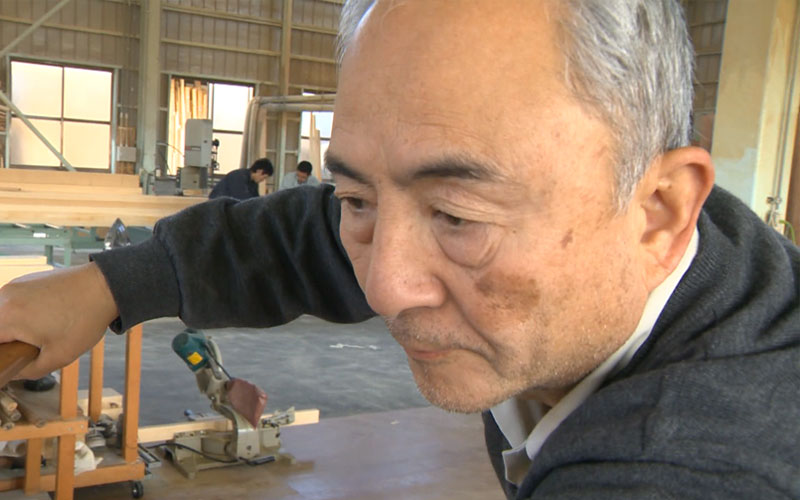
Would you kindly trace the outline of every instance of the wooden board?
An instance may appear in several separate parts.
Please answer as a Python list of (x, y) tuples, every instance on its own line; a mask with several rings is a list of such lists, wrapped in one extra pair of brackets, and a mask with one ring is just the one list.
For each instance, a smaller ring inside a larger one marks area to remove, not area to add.
[(46, 265), (32, 265), (6, 266), (0, 267), (0, 287), (18, 277), (32, 273), (52, 270), (53, 266)]
[(38, 272), (51, 270), (53, 267), (47, 264), (46, 258), (43, 254), (42, 256), (0, 256), (0, 286), (1, 286), (18, 277), (28, 274)]
[[(101, 186), (81, 185), (61, 184), (8, 182), (0, 181), (0, 192), (47, 192), (80, 193), (133, 194), (142, 195), (140, 187), (120, 186)], [(5, 171), (0, 168), (0, 172)]]
[(120, 206), (163, 207), (171, 206), (182, 208), (204, 201), (204, 198), (180, 196), (165, 196), (145, 195), (138, 193), (108, 193), (95, 191), (85, 192), (48, 192), (26, 191), (6, 191), (0, 190), (0, 204), (53, 204), (99, 206), (105, 207), (112, 206)]
[(47, 261), (45, 255), (4, 255), (0, 257), (0, 267), (13, 266), (30, 266), (47, 265)]
[[(501, 500), (505, 497), (491, 466), (483, 438), (483, 426), (479, 415), (451, 414), (435, 408), (426, 407), (412, 409), (323, 419), (316, 425), (289, 427), (281, 430), (282, 450), (294, 456), (294, 463), (282, 459), (260, 466), (243, 465), (202, 471), (192, 480), (186, 478), (167, 460), (144, 480), (145, 500), (249, 499), (270, 500), (303, 499), (354, 500), (399, 499), (439, 500)], [(130, 487), (124, 483), (76, 491), (76, 500), (130, 499)]]
[[(145, 443), (160, 442), (172, 439), (175, 433), (182, 432), (205, 430), (215, 430), (220, 431), (233, 429), (230, 420), (221, 417), (219, 418), (152, 426), (140, 427), (138, 433), (138, 439), (139, 443)], [(283, 427), (312, 424), (319, 422), (319, 409), (308, 409), (306, 410), (295, 410), (295, 423)], [(264, 418), (271, 416), (271, 414), (266, 414), (261, 417)]]
[[(179, 197), (182, 202), (172, 201), (160, 203), (153, 203), (149, 200), (141, 204), (110, 200), (106, 203), (95, 201), (89, 201), (85, 203), (73, 202), (60, 202), (56, 200), (43, 201), (29, 200), (25, 202), (0, 202), (0, 222), (11, 223), (49, 224), (64, 226), (110, 227), (118, 217), (129, 226), (152, 226), (160, 219), (173, 214), (186, 207), (205, 201), (203, 198)], [(158, 199), (165, 197), (152, 197)]]
[(73, 172), (58, 170), (36, 170), (13, 168), (0, 169), (0, 182), (24, 184), (59, 184), (85, 186), (95, 186), (139, 188), (139, 177), (135, 175), (116, 174), (85, 172)]

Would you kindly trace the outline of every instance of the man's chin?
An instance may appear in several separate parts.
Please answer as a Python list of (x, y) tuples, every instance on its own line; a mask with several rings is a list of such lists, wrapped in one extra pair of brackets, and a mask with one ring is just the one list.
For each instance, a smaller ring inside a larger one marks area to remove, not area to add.
[(476, 413), (489, 409), (511, 396), (486, 383), (487, 378), (473, 375), (466, 373), (462, 370), (452, 370), (453, 367), (443, 367), (439, 365), (431, 365), (409, 360), (411, 370), (420, 393), (432, 404), (448, 411), (460, 413)]

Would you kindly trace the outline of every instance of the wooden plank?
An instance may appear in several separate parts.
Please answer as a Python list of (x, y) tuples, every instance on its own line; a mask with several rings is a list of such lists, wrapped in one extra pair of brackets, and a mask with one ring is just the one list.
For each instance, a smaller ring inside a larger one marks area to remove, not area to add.
[(60, 393), (59, 406), (59, 412), (62, 419), (72, 419), (78, 417), (77, 393), (78, 389), (79, 369), (79, 360), (76, 360), (61, 369)]
[(34, 438), (27, 441), (27, 449), (25, 461), (25, 472), (23, 488), (25, 495), (31, 495), (40, 491), (41, 461), (43, 442), (42, 438)]
[(43, 255), (5, 255), (0, 257), (0, 267), (13, 266), (34, 266), (47, 265), (46, 257)]
[(126, 333), (126, 353), (125, 376), (124, 403), (122, 449), (122, 456), (126, 462), (131, 463), (138, 459), (138, 426), (140, 395), (142, 324), (133, 327)]
[(56, 205), (30, 206), (23, 206), (7, 204), (0, 204), (0, 222), (23, 223), (36, 223), (66, 226), (110, 227), (118, 217), (130, 226), (151, 226), (161, 219), (178, 211), (171, 207), (137, 208), (125, 208), (113, 207), (106, 210), (91, 206), (67, 207)]
[(0, 192), (40, 192), (91, 193), (100, 192), (110, 194), (141, 194), (141, 189), (121, 186), (104, 186), (102, 187), (92, 186), (57, 184), (34, 183), (4, 182), (0, 181)]
[[(58, 437), (56, 472), (55, 500), (72, 500), (74, 487), (74, 467), (76, 434), (68, 434)], [(71, 419), (77, 417), (78, 412), (77, 401), (79, 370), (79, 360), (76, 360), (61, 369), (59, 412), (62, 419)]]
[(0, 182), (19, 183), (63, 184), (70, 185), (91, 186), (126, 187), (139, 188), (139, 177), (135, 175), (116, 174), (85, 172), (69, 172), (57, 170), (34, 170), (14, 168), (0, 169)]
[[(148, 443), (166, 441), (173, 438), (175, 433), (182, 432), (205, 430), (213, 430), (217, 431), (232, 430), (232, 424), (230, 420), (221, 417), (212, 419), (161, 425), (141, 427), (138, 433), (138, 438), (140, 443)], [(319, 409), (295, 410), (295, 422), (284, 427), (314, 424), (319, 422)], [(264, 414), (261, 418), (268, 418), (274, 414)]]
[(54, 268), (49, 265), (21, 265), (19, 266), (4, 266), (0, 267), (0, 287), (16, 278), (32, 273), (51, 270)]
[(40, 427), (27, 423), (17, 424), (13, 429), (7, 430), (0, 430), (0, 441), (7, 441), (23, 439), (42, 438), (48, 438), (71, 433), (82, 434), (86, 433), (88, 428), (87, 422), (85, 418), (75, 418), (77, 419), (49, 421)]
[(181, 208), (192, 205), (204, 200), (198, 197), (174, 196), (163, 196), (145, 195), (138, 193), (70, 192), (0, 191), (0, 203), (25, 205), (50, 204), (97, 206), (167, 207), (176, 207)]
[(74, 482), (75, 478), (74, 471), (74, 461), (76, 437), (73, 433), (58, 437), (58, 443), (55, 485), (55, 500), (72, 500), (74, 492)]
[(102, 409), (103, 383), (104, 347), (105, 343), (102, 337), (99, 342), (92, 348), (90, 358), (90, 368), (88, 414), (90, 419), (95, 422), (99, 420)]

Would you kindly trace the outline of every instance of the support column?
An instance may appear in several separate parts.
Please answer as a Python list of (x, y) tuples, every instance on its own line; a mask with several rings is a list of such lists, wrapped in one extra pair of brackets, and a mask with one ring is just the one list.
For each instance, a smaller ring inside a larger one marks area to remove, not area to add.
[(139, 152), (139, 159), (138, 168), (145, 193), (150, 193), (156, 169), (156, 150), (159, 102), (159, 93), (161, 80), (160, 63), (161, 0), (142, 0), (140, 5), (141, 29), (139, 56), (140, 60), (139, 71), (139, 88), (137, 134), (137, 148)]
[[(291, 36), (293, 0), (283, 0), (283, 12), (282, 35), (280, 64), (279, 95), (286, 97), (289, 93), (291, 54)], [(277, 156), (277, 168), (278, 174), (275, 186), (277, 189), (282, 181), (285, 173), (285, 165), (288, 119), (288, 115), (285, 111), (281, 111), (278, 119), (279, 125), (279, 136)]]
[(737, 195), (759, 215), (774, 226), (784, 217), (800, 93), (800, 78), (797, 61), (800, 36), (798, 25), (798, 0), (730, 0), (728, 5), (712, 151), (717, 174), (717, 183)]

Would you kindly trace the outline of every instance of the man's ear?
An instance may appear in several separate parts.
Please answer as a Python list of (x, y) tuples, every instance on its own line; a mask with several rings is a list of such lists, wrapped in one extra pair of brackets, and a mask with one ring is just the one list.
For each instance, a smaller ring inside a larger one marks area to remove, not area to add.
[(640, 242), (646, 275), (646, 284), (649, 290), (653, 289), (674, 270), (684, 253), (692, 237), (701, 208), (713, 186), (714, 180), (714, 170), (709, 153), (704, 149), (696, 147), (686, 147), (667, 152), (655, 160), (637, 189), (635, 199), (644, 218)]

